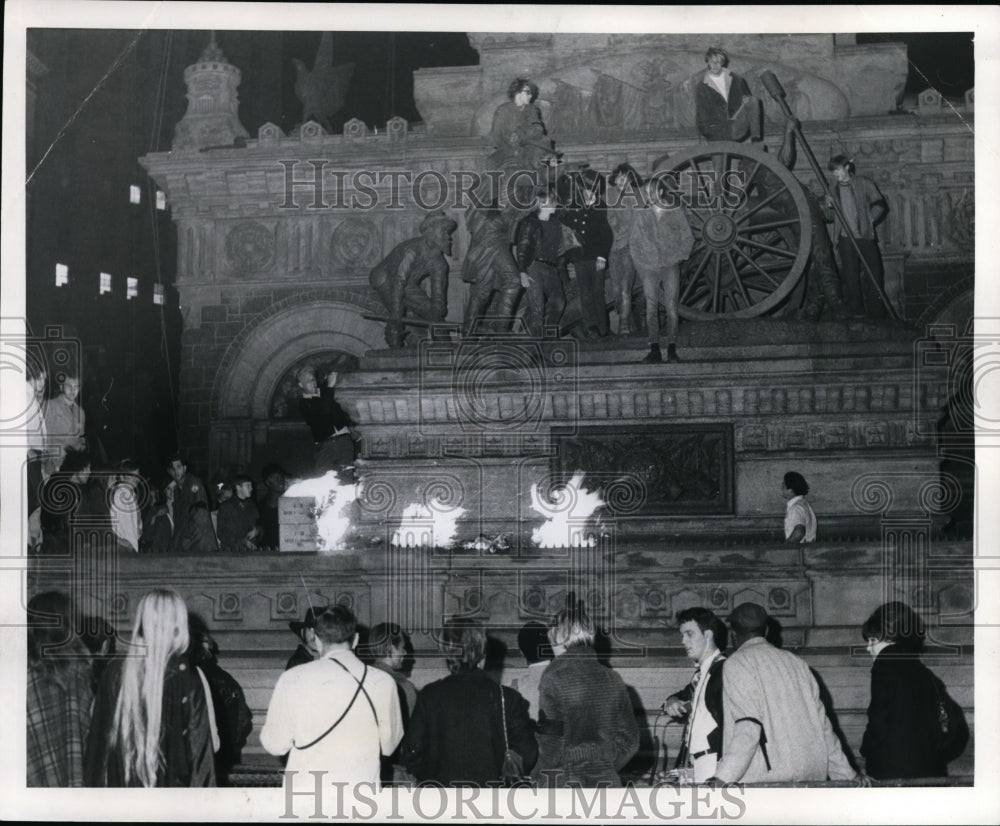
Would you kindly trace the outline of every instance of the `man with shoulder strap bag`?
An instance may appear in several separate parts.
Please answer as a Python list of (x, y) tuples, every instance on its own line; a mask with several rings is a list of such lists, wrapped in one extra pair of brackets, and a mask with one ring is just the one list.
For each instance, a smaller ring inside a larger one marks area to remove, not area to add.
[[(367, 668), (353, 652), (358, 640), (355, 617), (349, 609), (339, 605), (326, 611), (316, 619), (315, 633), (320, 652), (319, 659), (284, 672), (276, 684), (260, 736), (263, 747), (273, 755), (289, 754), (284, 781), (289, 784), (296, 782), (295, 773), (326, 772), (323, 782), (370, 783), (377, 789), (380, 782), (380, 756), (393, 752), (403, 737), (403, 723), (395, 681), (382, 671)], [(310, 775), (305, 788), (313, 788)]]

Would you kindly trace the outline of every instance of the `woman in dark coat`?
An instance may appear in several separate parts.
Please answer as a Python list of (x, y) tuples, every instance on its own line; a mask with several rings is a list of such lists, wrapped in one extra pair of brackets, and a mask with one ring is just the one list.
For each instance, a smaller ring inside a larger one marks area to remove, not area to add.
[(479, 668), (485, 658), (486, 630), (476, 623), (456, 620), (445, 624), (441, 644), (451, 676), (425, 686), (418, 694), (402, 747), (403, 762), (418, 782), (434, 781), (445, 786), (483, 786), (501, 781), (505, 750), (503, 719), (505, 712), (509, 747), (522, 757), (525, 772), (529, 771), (537, 756), (537, 747), (526, 702), (514, 689), (500, 686)]
[(187, 610), (184, 600), (173, 590), (156, 589), (145, 595), (138, 606), (132, 637), (131, 656), (111, 663), (105, 670), (96, 695), (84, 763), (85, 785), (115, 787), (195, 787), (216, 785), (212, 744), (205, 687), (185, 654), (189, 641)]
[(922, 619), (904, 603), (892, 602), (878, 608), (862, 627), (862, 634), (874, 659), (871, 676), (871, 700), (868, 709), (868, 721), (861, 748), (866, 764), (866, 774), (876, 779), (939, 777), (947, 775), (946, 762), (935, 746), (939, 731), (937, 712), (938, 692), (943, 690), (935, 676), (919, 660), (925, 632)]
[(626, 686), (618, 674), (600, 663), (593, 647), (595, 632), (593, 623), (582, 607), (563, 610), (555, 617), (549, 631), (549, 639), (556, 657), (541, 676), (538, 728), (539, 756), (533, 775), (543, 784), (564, 787), (571, 784), (589, 787), (621, 785), (619, 772), (639, 749), (639, 729)]

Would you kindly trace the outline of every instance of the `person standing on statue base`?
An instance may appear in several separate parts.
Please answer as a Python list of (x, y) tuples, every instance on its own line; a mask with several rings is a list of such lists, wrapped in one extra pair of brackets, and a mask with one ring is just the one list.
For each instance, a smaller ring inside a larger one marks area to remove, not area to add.
[(355, 454), (354, 440), (350, 430), (351, 421), (348, 415), (335, 399), (334, 390), (338, 376), (336, 371), (329, 372), (322, 390), (318, 386), (315, 370), (311, 367), (303, 367), (297, 374), (298, 384), (302, 394), (299, 400), (299, 412), (311, 430), (317, 449), (314, 469), (321, 474), (331, 469), (341, 473), (354, 463)]
[[(850, 313), (871, 318), (884, 318), (887, 313), (881, 298), (862, 262), (862, 257), (874, 276), (879, 288), (884, 289), (884, 273), (875, 229), (885, 218), (889, 211), (887, 201), (871, 178), (856, 175), (853, 161), (843, 154), (831, 157), (828, 166), (838, 185), (833, 188), (846, 223), (835, 212), (833, 219), (837, 251), (840, 261), (840, 269), (844, 300)], [(828, 195), (828, 206), (832, 207), (832, 201)]]
[(651, 350), (642, 361), (646, 363), (658, 363), (662, 361), (658, 307), (661, 288), (666, 315), (667, 362), (680, 361), (675, 347), (679, 323), (680, 264), (689, 257), (694, 245), (694, 236), (679, 200), (654, 176), (646, 184), (643, 190), (648, 207), (636, 210), (629, 242), (630, 253), (645, 293), (647, 330)]
[(540, 200), (537, 211), (528, 215), (518, 224), (515, 242), (515, 254), (522, 284), (527, 295), (526, 324), (530, 335), (541, 338), (546, 327), (558, 327), (566, 305), (565, 294), (559, 274), (560, 259), (563, 251), (563, 227), (553, 218), (556, 208), (555, 194), (544, 188), (539, 193)]
[(573, 233), (575, 245), (565, 253), (569, 276), (576, 279), (583, 337), (589, 339), (607, 337), (609, 330), (605, 293), (605, 275), (613, 241), (613, 233), (607, 218), (606, 210), (601, 202), (601, 178), (594, 170), (584, 169), (570, 176), (567, 197), (570, 206), (556, 215), (558, 220)]

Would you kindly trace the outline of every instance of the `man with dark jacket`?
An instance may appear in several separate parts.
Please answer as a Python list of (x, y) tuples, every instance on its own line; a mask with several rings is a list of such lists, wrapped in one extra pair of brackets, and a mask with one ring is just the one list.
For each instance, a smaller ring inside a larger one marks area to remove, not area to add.
[(558, 327), (566, 304), (565, 296), (559, 273), (559, 261), (562, 251), (563, 228), (557, 221), (551, 220), (556, 208), (555, 195), (546, 189), (539, 191), (540, 200), (538, 209), (522, 219), (517, 228), (515, 244), (515, 252), (522, 285), (526, 290), (527, 298), (526, 324), (529, 332), (536, 337), (542, 337), (546, 327)]
[(696, 121), (699, 134), (709, 142), (724, 141), (743, 141), (750, 137), (757, 140), (761, 139), (760, 120), (760, 101), (753, 96), (745, 79), (729, 70), (729, 57), (725, 50), (713, 45), (706, 51), (705, 61), (708, 67), (695, 87)]
[(613, 233), (607, 218), (605, 206), (601, 203), (600, 176), (592, 170), (584, 169), (579, 172), (565, 177), (569, 178), (567, 197), (570, 206), (557, 215), (559, 221), (573, 233), (574, 245), (565, 253), (570, 279), (576, 278), (582, 323), (583, 337), (591, 339), (608, 336), (609, 329), (605, 291), (605, 273), (613, 241)]
[(677, 768), (692, 768), (694, 783), (703, 782), (714, 774), (717, 762), (721, 754), (722, 742), (723, 711), (722, 707), (724, 651), (727, 639), (727, 630), (723, 622), (710, 610), (698, 606), (679, 611), (677, 618), (682, 643), (688, 656), (697, 666), (691, 682), (681, 690), (669, 696), (662, 707), (672, 717), (686, 720), (683, 742), (676, 763)]
[(480, 667), (485, 657), (486, 630), (473, 622), (453, 620), (446, 623), (441, 642), (451, 674), (420, 689), (402, 748), (403, 759), (409, 772), (420, 782), (436, 782), (446, 786), (470, 786), (483, 787), (500, 782), (507, 745), (521, 757), (525, 774), (535, 765), (538, 750), (526, 702), (515, 690), (501, 686), (484, 673)]
[(331, 371), (327, 374), (323, 388), (319, 389), (315, 369), (307, 366), (298, 371), (297, 379), (301, 394), (299, 401), (299, 413), (309, 427), (317, 449), (314, 469), (321, 474), (331, 469), (341, 473), (354, 463), (355, 455), (354, 441), (350, 431), (351, 419), (335, 398), (335, 387), (338, 375), (336, 371)]

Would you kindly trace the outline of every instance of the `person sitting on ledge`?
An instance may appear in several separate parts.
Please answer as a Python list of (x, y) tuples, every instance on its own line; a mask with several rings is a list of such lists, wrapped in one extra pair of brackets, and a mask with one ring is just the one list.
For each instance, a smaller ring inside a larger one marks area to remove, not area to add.
[(785, 541), (789, 544), (801, 544), (814, 542), (816, 538), (817, 522), (815, 514), (810, 504), (805, 498), (809, 491), (809, 487), (802, 475), (796, 472), (789, 472), (784, 475), (782, 491), (787, 501), (785, 521)]
[(494, 115), (490, 134), (496, 150), (487, 157), (487, 168), (493, 170), (534, 170), (555, 158), (552, 140), (548, 137), (539, 108), (535, 103), (540, 90), (534, 82), (518, 77), (508, 86), (507, 95), (509, 100), (498, 107)]

